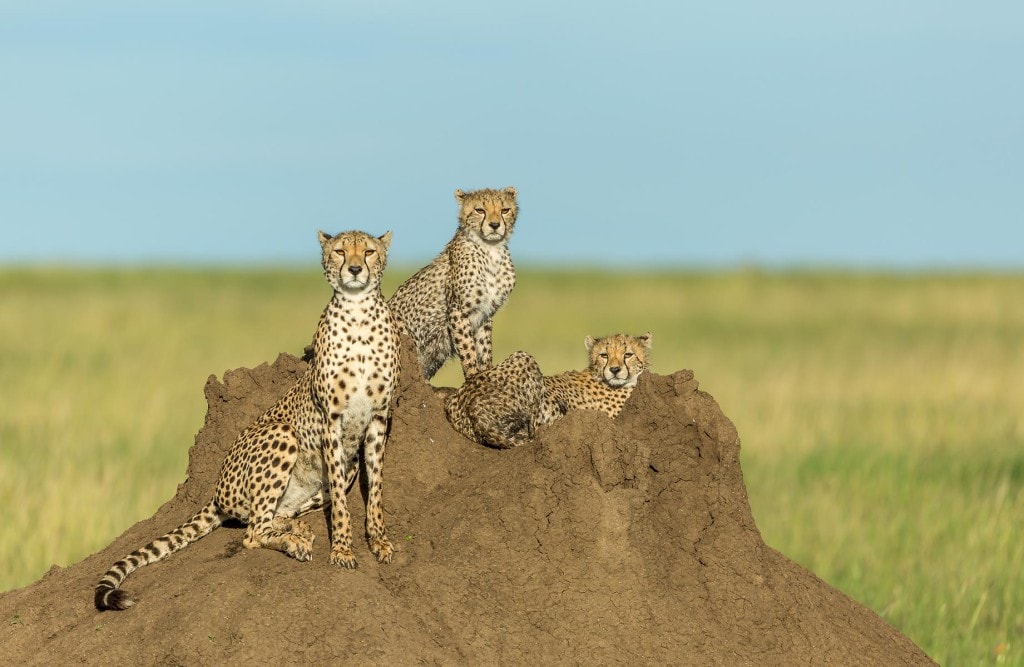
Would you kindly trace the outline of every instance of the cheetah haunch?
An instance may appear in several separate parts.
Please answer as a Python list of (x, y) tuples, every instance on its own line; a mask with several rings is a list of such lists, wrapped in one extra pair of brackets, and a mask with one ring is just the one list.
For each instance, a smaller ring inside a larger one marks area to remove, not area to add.
[(492, 317), (507, 299), (515, 283), (515, 272), (507, 245), (516, 221), (518, 210), (515, 187), (502, 190), (485, 189), (470, 192), (454, 191), (460, 208), (458, 229), (444, 250), (429, 264), (399, 286), (388, 302), (392, 311), (416, 343), (418, 357), (426, 380), (431, 379), (449, 357), (457, 354), (461, 360), (464, 375), (467, 379), (492, 364)]
[(446, 399), (445, 407), (448, 418), (453, 427), (469, 439), (484, 445), (501, 449), (514, 447), (533, 437), (538, 420), (544, 389), (541, 372), (536, 360), (526, 352), (518, 351), (496, 366), (482, 371), (473, 376)]
[(386, 535), (382, 506), (382, 468), (392, 399), (399, 373), (399, 331), (379, 288), (392, 233), (377, 238), (356, 230), (332, 236), (319, 232), (324, 275), (335, 291), (321, 317), (314, 339), (313, 355), (305, 374), (287, 394), (239, 435), (225, 459), (213, 499), (187, 522), (115, 563), (101, 579), (95, 590), (95, 605), (99, 610), (124, 609), (135, 603), (119, 586), (136, 568), (157, 562), (213, 531), (231, 517), (247, 524), (243, 546), (277, 549), (299, 561), (312, 559), (313, 531), (297, 516), (331, 504), (331, 563), (348, 568), (357, 566), (352, 550), (352, 528), (345, 496), (357, 476), (359, 453), (362, 448), (367, 480), (366, 532), (370, 550), (380, 563), (390, 563), (394, 549)]
[(617, 334), (598, 339), (586, 335), (585, 343), (589, 356), (589, 368), (584, 371), (569, 371), (553, 376), (543, 378), (544, 394), (538, 424), (544, 425), (555, 421), (571, 409), (588, 409), (599, 410), (611, 417), (616, 417), (631, 394), (639, 376), (648, 368), (649, 353), (653, 335), (649, 332), (637, 337), (624, 334)]

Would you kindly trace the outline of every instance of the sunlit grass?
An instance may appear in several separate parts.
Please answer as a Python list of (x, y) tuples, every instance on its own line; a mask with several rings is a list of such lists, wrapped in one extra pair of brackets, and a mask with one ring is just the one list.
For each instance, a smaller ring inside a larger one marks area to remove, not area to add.
[[(547, 374), (585, 364), (584, 335), (654, 332), (653, 371), (664, 373), (690, 367), (736, 424), (743, 440), (742, 463), (755, 517), (767, 542), (881, 614), (943, 664), (1024, 664), (1024, 470), (1024, 308), (1024, 277), (733, 272), (627, 274), (525, 270), (495, 325), (496, 359), (522, 348), (534, 354)], [(201, 388), (209, 374), (272, 360), (280, 350), (298, 353), (310, 339), (329, 292), (320, 274), (314, 271), (196, 271), (0, 270), (0, 387), (0, 503), (9, 510), (0, 528), (0, 589), (30, 583), (53, 563), (67, 564), (93, 552), (171, 496), (184, 476), (186, 454), (206, 410)], [(435, 382), (454, 385), (461, 379), (458, 364), (450, 362)], [(386, 293), (412, 272), (399, 267), (389, 271)]]

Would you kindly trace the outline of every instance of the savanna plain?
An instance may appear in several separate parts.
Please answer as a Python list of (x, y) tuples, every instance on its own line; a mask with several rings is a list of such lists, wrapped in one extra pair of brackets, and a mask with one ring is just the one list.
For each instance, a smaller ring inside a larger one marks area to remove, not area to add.
[[(735, 423), (742, 439), (741, 462), (753, 512), (766, 542), (880, 614), (943, 665), (1024, 664), (1024, 307), (1024, 275), (726, 271), (623, 273), (521, 269), (517, 287), (495, 322), (496, 359), (522, 348), (534, 354), (547, 375), (585, 365), (584, 335), (653, 331), (652, 371), (665, 374), (689, 367)], [(204, 419), (203, 385), (209, 375), (273, 360), (280, 351), (298, 354), (311, 337), (330, 292), (315, 270), (58, 269), (0, 268), (0, 506), (0, 591), (29, 584), (54, 564), (68, 565), (104, 546), (134, 522), (151, 515), (184, 478), (188, 449)], [(385, 295), (413, 272), (407, 267), (388, 269)], [(451, 361), (433, 383), (456, 385), (461, 376)]]

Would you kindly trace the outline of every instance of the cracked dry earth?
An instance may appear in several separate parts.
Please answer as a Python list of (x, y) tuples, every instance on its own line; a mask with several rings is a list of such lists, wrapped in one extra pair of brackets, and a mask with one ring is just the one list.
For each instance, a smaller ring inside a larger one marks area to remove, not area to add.
[[(377, 565), (362, 539), (356, 542), (357, 571), (330, 567), (324, 513), (307, 516), (317, 534), (313, 562), (299, 563), (278, 552), (241, 549), (243, 528), (226, 526), (162, 562), (138, 570), (124, 585), (139, 601), (127, 611), (99, 613), (93, 607), (93, 587), (116, 559), (181, 523), (211, 496), (224, 454), (239, 431), (288, 389), (305, 367), (300, 359), (282, 354), (274, 364), (233, 371), (207, 382), (208, 415), (189, 454), (188, 478), (154, 516), (130, 528), (105, 549), (68, 568), (54, 567), (36, 584), (0, 595), (0, 654), (6, 664), (216, 664), (250, 659), (274, 663), (380, 660), (396, 664), (661, 664), (728, 665), (933, 664), (919, 648), (870, 611), (764, 544), (751, 515), (740, 468), (737, 431), (687, 370), (667, 376), (646, 373), (618, 419), (583, 411), (541, 429), (534, 443), (512, 450), (491, 450), (462, 439), (446, 422), (440, 393), (419, 380), (409, 346), (403, 350), (403, 380), (384, 467), (388, 533), (400, 549), (392, 565)], [(363, 521), (362, 500), (356, 488), (348, 501), (357, 526)]]

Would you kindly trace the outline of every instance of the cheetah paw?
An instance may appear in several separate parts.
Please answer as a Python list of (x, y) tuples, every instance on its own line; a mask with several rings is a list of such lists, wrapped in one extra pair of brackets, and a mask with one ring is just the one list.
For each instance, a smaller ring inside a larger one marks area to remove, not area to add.
[(379, 562), (383, 564), (391, 564), (395, 549), (392, 544), (386, 536), (382, 535), (378, 537), (372, 537), (368, 540), (370, 550)]
[(313, 535), (308, 538), (295, 534), (291, 534), (286, 539), (286, 553), (290, 556), (301, 562), (306, 562), (312, 560), (312, 553)]
[(358, 566), (356, 560), (351, 548), (342, 546), (336, 546), (332, 548), (329, 560), (330, 564), (340, 566), (349, 569), (354, 569)]

